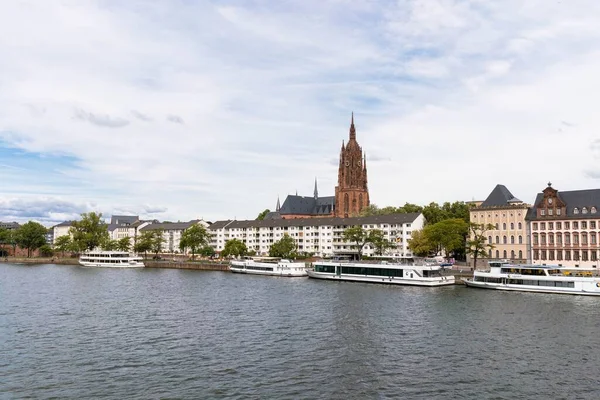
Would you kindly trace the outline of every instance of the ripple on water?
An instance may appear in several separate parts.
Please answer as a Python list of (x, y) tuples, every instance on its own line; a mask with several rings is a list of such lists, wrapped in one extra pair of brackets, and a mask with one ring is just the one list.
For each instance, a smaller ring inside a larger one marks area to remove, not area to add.
[(393, 398), (456, 399), (526, 399), (597, 398), (600, 353), (595, 338), (600, 327), (598, 300), (565, 296), (501, 293), (454, 287), (432, 289), (315, 281), (307, 279), (277, 279), (201, 271), (84, 269), (46, 265), (35, 268), (2, 264), (0, 268), (0, 369), (0, 398), (187, 398), (389, 399)]

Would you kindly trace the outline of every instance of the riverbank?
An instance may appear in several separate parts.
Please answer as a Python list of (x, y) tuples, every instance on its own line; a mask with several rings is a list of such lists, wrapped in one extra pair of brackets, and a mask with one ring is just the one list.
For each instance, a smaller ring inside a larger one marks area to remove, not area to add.
[(198, 270), (221, 271), (228, 271), (228, 263), (207, 262), (197, 261), (189, 261), (185, 262), (181, 261), (155, 261), (147, 260), (143, 262), (147, 268), (160, 268), (179, 269)]
[(25, 264), (47, 264), (70, 265), (78, 265), (78, 258), (73, 258), (39, 257), (26, 258), (24, 257), (2, 257), (0, 259), (0, 263)]

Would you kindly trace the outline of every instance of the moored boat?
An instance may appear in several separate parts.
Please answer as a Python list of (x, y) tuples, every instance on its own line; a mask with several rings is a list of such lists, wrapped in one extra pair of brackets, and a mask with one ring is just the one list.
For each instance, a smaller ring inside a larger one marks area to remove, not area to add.
[(455, 277), (452, 275), (443, 275), (441, 266), (437, 263), (424, 261), (420, 262), (412, 259), (406, 260), (405, 258), (404, 263), (396, 262), (388, 262), (384, 261), (379, 263), (355, 262), (340, 262), (324, 261), (314, 262), (311, 269), (308, 270), (308, 276), (311, 278), (342, 281), (347, 281), (392, 284), (399, 285), (430, 286), (428, 287), (451, 285), (455, 283)]
[(130, 255), (128, 252), (108, 251), (94, 251), (92, 252), (84, 253), (80, 255), (79, 264), (86, 267), (98, 267), (121, 268), (140, 268), (145, 266), (142, 257)]
[(596, 269), (582, 268), (573, 268), (551, 265), (530, 265), (512, 264), (505, 262), (497, 262), (491, 261), (488, 269), (475, 271), (472, 279), (465, 280), (465, 284), (470, 287), (499, 290), (567, 294), (600, 296), (600, 275)]
[(306, 267), (305, 263), (301, 262), (292, 262), (286, 259), (268, 258), (257, 258), (242, 260), (232, 260), (230, 264), (230, 272), (239, 273), (274, 276), (297, 277), (303, 277), (307, 276)]

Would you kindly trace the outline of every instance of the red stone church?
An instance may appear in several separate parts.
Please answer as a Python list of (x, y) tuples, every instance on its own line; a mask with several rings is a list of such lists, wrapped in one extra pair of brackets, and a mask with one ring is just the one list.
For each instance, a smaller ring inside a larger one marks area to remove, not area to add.
[(366, 207), (370, 204), (368, 188), (366, 158), (356, 139), (356, 132), (352, 113), (349, 135), (349, 140), (347, 144), (342, 143), (338, 174), (338, 183), (335, 189), (335, 196), (319, 197), (316, 178), (313, 196), (288, 195), (282, 206), (277, 199), (276, 211), (268, 214), (266, 218), (279, 219), (334, 217), (340, 217), (344, 218), (356, 216)]

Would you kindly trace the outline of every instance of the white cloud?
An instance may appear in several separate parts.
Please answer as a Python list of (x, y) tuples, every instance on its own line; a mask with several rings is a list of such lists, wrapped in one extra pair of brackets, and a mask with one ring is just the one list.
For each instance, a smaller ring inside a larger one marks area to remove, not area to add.
[[(19, 199), (60, 198), (83, 206), (95, 202), (100, 210), (125, 210), (177, 220), (196, 218), (251, 218), (289, 192), (312, 194), (313, 177), (318, 176), (320, 194), (333, 194), (337, 167), (330, 162), (347, 136), (350, 111), (355, 111), (359, 141), (367, 153), (371, 198), (379, 205), (482, 198), (500, 181), (519, 197), (529, 200), (550, 178), (560, 190), (596, 186), (598, 155), (590, 150), (599, 123), (594, 107), (598, 102), (600, 56), (593, 51), (600, 36), (600, 4), (591, 0), (573, 0), (568, 6), (544, 1), (422, 0), (399, 2), (298, 1), (285, 3), (181, 2), (175, 8), (170, 1), (113, 3), (84, 0), (76, 2), (5, 2), (0, 5), (0, 55), (11, 62), (0, 63), (0, 145), (26, 150), (30, 154), (71, 156), (75, 160), (53, 168), (51, 177), (21, 164), (17, 172), (0, 172), (5, 182), (0, 200), (18, 208)], [(0, 219), (11, 216), (6, 206)]]

